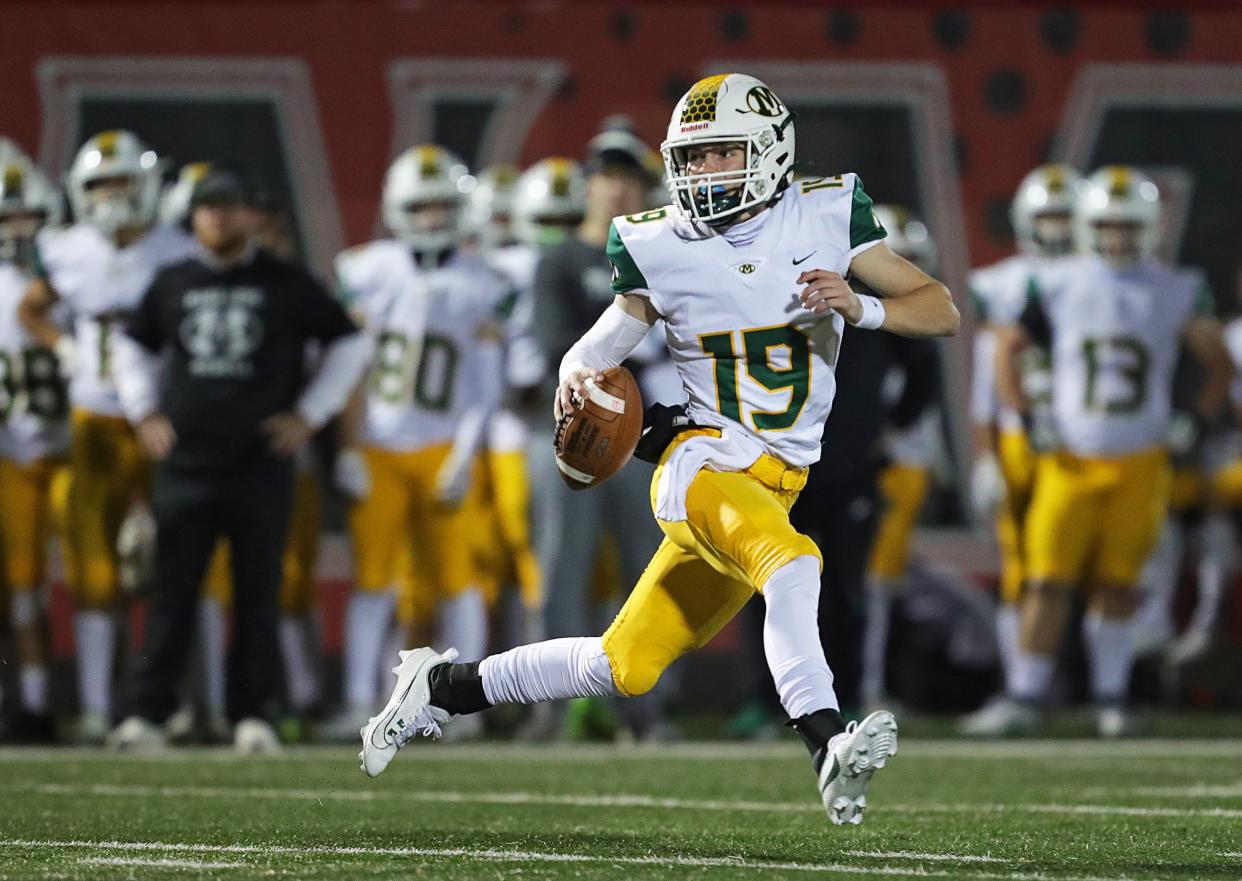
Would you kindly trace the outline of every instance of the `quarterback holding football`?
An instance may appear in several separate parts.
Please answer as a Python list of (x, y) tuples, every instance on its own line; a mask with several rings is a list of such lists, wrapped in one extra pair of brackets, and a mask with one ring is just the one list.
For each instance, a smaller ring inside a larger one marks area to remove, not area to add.
[[(701, 79), (676, 103), (662, 150), (672, 205), (614, 220), (608, 244), (615, 300), (563, 359), (555, 407), (558, 417), (581, 406), (605, 371), (620, 364), (659, 318), (688, 400), (683, 414), (676, 409), (647, 433), (668, 442), (640, 453), (657, 461), (651, 501), (665, 540), (603, 637), (564, 638), (527, 645), (467, 665), (427, 648), (402, 653), (393, 697), (363, 731), (362, 768), (377, 776), (417, 731), (435, 736), (456, 717), (503, 703), (529, 703), (589, 696), (635, 696), (648, 691), (677, 657), (708, 642), (757, 591), (765, 599), (764, 651), (783, 706), (809, 748), (823, 803), (833, 824), (861, 823), (870, 777), (896, 753), (896, 720), (883, 709), (847, 726), (841, 714), (816, 625), (822, 557), (814, 542), (791, 527), (788, 513), (821, 451), (823, 427), (835, 393), (834, 375), (844, 324), (910, 336), (953, 335), (960, 319), (947, 288), (890, 250), (860, 181), (852, 174), (794, 182), (795, 116), (767, 86), (749, 75), (730, 73)], [(845, 279), (852, 274), (881, 296), (858, 295)]]

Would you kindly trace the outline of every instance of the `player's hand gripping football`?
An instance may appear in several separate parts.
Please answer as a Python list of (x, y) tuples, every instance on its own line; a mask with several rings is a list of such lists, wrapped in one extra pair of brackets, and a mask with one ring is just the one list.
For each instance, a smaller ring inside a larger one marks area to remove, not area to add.
[(586, 383), (600, 381), (603, 376), (601, 372), (592, 368), (583, 367), (576, 370), (567, 375), (558, 388), (554, 403), (554, 417), (558, 423), (563, 416), (574, 413), (585, 399)]
[(838, 273), (822, 269), (813, 269), (802, 272), (798, 277), (796, 283), (805, 285), (799, 295), (804, 307), (813, 314), (819, 314), (832, 310), (838, 311), (849, 324), (854, 325), (862, 318), (863, 308), (858, 296), (843, 277)]

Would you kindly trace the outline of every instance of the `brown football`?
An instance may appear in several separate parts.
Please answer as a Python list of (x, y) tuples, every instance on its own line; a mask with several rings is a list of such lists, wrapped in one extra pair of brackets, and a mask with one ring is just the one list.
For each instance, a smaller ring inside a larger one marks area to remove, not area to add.
[(585, 403), (558, 423), (554, 438), (557, 464), (563, 479), (571, 489), (580, 490), (598, 485), (621, 469), (632, 456), (642, 431), (643, 409), (639, 388), (632, 374), (624, 366), (605, 370), (601, 381), (588, 387)]

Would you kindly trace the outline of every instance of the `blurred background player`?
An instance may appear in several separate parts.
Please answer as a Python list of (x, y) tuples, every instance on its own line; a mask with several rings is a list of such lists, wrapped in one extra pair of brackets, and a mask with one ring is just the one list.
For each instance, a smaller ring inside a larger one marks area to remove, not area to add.
[[(900, 595), (906, 579), (914, 530), (931, 483), (932, 467), (941, 449), (940, 384), (918, 380), (912, 383), (906, 370), (890, 369), (883, 392), (891, 424), (882, 441), (886, 463), (878, 476), (880, 515), (867, 567), (866, 594), (867, 603), (861, 693), (864, 708), (876, 708), (890, 700), (887, 692), (885, 671), (888, 652), (888, 638), (893, 599)], [(938, 272), (936, 247), (924, 223), (901, 206), (875, 205), (875, 216), (887, 231), (889, 248), (933, 277)], [(929, 359), (928, 366), (940, 367)]]
[(489, 419), (500, 401), (503, 383), (503, 311), (512, 286), (478, 254), (466, 249), (466, 195), (474, 181), (463, 162), (444, 148), (428, 144), (407, 150), (392, 163), (384, 182), (382, 217), (393, 238), (375, 241), (342, 253), (337, 260), (337, 277), (346, 299), (377, 343), (376, 358), (365, 394), (360, 440), (370, 486), (349, 514), (357, 583), (346, 612), (344, 654), (345, 708), (326, 731), (331, 738), (353, 736), (367, 720), (383, 673), (381, 666), (393, 617), (403, 552), (409, 554), (407, 584), (429, 591), (439, 627), (439, 643), (457, 645), (464, 658), (478, 659), (487, 651), (487, 612), (471, 534), (476, 529), (470, 493), (478, 491), (477, 464)]
[[(1000, 402), (996, 378), (996, 328), (1014, 323), (1026, 305), (1031, 278), (1074, 252), (1074, 212), (1082, 183), (1079, 173), (1066, 165), (1043, 165), (1029, 172), (1020, 183), (1009, 211), (1019, 252), (997, 263), (971, 272), (970, 284), (977, 325), (973, 345), (973, 368), (970, 406), (975, 457), (970, 488), (972, 506), (979, 521), (994, 522), (1001, 563), (996, 622), (997, 648), (1006, 685), (1001, 694), (960, 722), (964, 734), (986, 735), (1008, 725), (1013, 713), (1004, 695), (1016, 689), (1012, 679), (1018, 647), (1019, 607), (1024, 580), (1023, 531), (1035, 478), (1035, 453), (1020, 413)], [(1038, 412), (1033, 422), (1043, 424), (1048, 392), (1047, 351), (1032, 345), (1021, 364), (1031, 407)]]
[(1019, 359), (1027, 345), (1043, 345), (1052, 351), (1052, 426), (1058, 439), (1056, 448), (1041, 454), (1025, 529), (1026, 576), (1019, 644), (1008, 707), (1010, 724), (997, 729), (1032, 728), (1049, 686), (1075, 587), (1087, 591), (1083, 629), (1099, 735), (1113, 738), (1133, 731), (1126, 705), (1133, 654), (1132, 626), (1137, 578), (1156, 541), (1167, 510), (1170, 477), (1167, 446), (1172, 400), (1172, 377), (1183, 340), (1206, 372), (1194, 409), (1201, 425), (1214, 417), (1226, 397), (1232, 368), (1200, 274), (1163, 265), (1154, 257), (1160, 214), (1157, 185), (1133, 168), (1110, 165), (1085, 181), (1073, 218), (1080, 257), (1046, 269), (1035, 280), (1018, 324), (998, 332), (997, 371), (1001, 401), (1020, 412), (1026, 412)]
[[(54, 349), (71, 374), (72, 433), (70, 451), (71, 476), (66, 531), (71, 566), (67, 579), (76, 599), (75, 638), (78, 667), (80, 715), (77, 737), (86, 742), (102, 742), (110, 722), (118, 588), (117, 533), (131, 501), (146, 494), (148, 464), (122, 412), (112, 372), (112, 342), (120, 319), (137, 304), (157, 271), (194, 253), (192, 240), (183, 230), (155, 223), (161, 184), (158, 156), (132, 133), (118, 130), (100, 133), (83, 144), (70, 168), (65, 185), (76, 224), (66, 229), (44, 229), (39, 233), (37, 273), (18, 310), (21, 322), (37, 343)], [(73, 334), (64, 333), (53, 319), (53, 310), (62, 300), (73, 317)]]
[(68, 395), (55, 352), (37, 342), (17, 321), (17, 309), (32, 279), (36, 234), (45, 226), (56, 226), (60, 211), (60, 195), (24, 156), (0, 156), (0, 420), (0, 548), (10, 619), (17, 639), (19, 693), (7, 732), (10, 740), (47, 742), (54, 738), (49, 700), (49, 647), (46, 640), (48, 599), (46, 556), (50, 529), (62, 530), (68, 483)]

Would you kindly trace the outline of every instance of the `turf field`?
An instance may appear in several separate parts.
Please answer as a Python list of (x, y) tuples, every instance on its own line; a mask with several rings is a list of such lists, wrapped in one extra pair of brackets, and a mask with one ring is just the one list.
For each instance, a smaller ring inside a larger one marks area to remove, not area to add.
[(1116, 744), (1063, 740), (977, 744), (907, 738), (893, 762), (874, 781), (867, 820), (861, 827), (831, 828), (817, 804), (808, 762), (794, 743), (748, 746), (685, 744), (659, 748), (467, 746), (418, 743), (407, 749), (378, 781), (364, 779), (351, 752), (341, 749), (296, 750), (281, 759), (239, 761), (224, 751), (187, 751), (148, 761), (75, 751), (0, 751), (0, 879), (322, 878), (327, 879), (731, 879), (913, 877), (1014, 881), (1052, 879), (1242, 879), (1242, 740), (1138, 741)]

